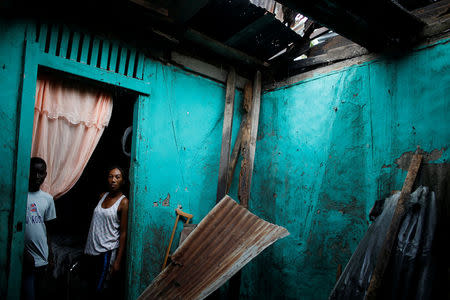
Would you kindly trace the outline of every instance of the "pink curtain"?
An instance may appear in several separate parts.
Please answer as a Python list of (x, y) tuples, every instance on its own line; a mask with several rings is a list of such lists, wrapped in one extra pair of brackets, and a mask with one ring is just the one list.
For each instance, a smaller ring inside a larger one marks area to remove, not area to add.
[(39, 156), (47, 162), (47, 177), (41, 188), (56, 198), (60, 197), (73, 187), (81, 175), (99, 140), (105, 128), (108, 124), (111, 116), (113, 104), (111, 96), (95, 89), (74, 83), (44, 78), (40, 78), (37, 82), (33, 131), (32, 156)]

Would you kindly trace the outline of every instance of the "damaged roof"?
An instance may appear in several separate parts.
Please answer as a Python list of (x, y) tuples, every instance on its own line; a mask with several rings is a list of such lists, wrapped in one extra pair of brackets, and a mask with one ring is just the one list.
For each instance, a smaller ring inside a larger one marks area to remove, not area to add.
[(204, 7), (192, 18), (188, 24), (193, 28), (226, 45), (237, 49), (247, 54), (255, 57), (263, 61), (268, 60), (269, 58), (300, 38), (298, 34), (289, 27), (285, 25), (272, 13), (246, 0), (220, 1), (216, 0), (210, 2)]
[[(357, 1), (318, 0), (314, 1), (272, 0), (137, 0), (95, 1), (81, 0), (69, 11), (61, 1), (45, 0), (38, 3), (30, 2), (27, 7), (34, 16), (78, 24), (82, 22), (95, 30), (115, 34), (126, 42), (147, 49), (147, 54), (167, 62), (173, 62), (172, 53), (177, 53), (205, 61), (220, 68), (233, 65), (241, 75), (251, 79), (256, 69), (262, 70), (265, 79), (269, 73), (278, 78), (297, 74), (319, 66), (370, 52), (383, 52), (394, 49), (404, 51), (431, 36), (448, 33), (450, 0), (383, 0), (368, 3)], [(16, 7), (17, 12), (23, 13), (23, 5), (8, 0), (10, 7)], [(320, 45), (333, 40), (327, 48)], [(50, 4), (52, 9), (51, 15), (48, 9)], [(83, 20), (79, 19), (80, 14), (84, 16)], [(67, 13), (73, 17), (67, 19)], [(54, 13), (55, 9), (61, 13)]]

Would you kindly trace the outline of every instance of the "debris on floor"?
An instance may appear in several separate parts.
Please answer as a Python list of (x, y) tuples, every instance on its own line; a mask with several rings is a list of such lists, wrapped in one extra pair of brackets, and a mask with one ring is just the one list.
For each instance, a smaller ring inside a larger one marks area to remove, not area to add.
[(141, 299), (203, 299), (222, 285), (252, 259), (277, 240), (287, 236), (289, 232), (284, 228), (262, 220), (228, 196), (225, 196), (208, 214), (198, 225), (171, 257), (171, 262), (153, 281), (138, 298)]

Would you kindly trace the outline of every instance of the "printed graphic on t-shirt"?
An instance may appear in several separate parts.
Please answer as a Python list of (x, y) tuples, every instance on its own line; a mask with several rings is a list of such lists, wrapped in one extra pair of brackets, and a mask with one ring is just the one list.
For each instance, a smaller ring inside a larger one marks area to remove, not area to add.
[(31, 203), (29, 207), (30, 214), (28, 215), (26, 220), (26, 224), (40, 224), (44, 223), (44, 221), (42, 217), (39, 213), (39, 212), (35, 203)]

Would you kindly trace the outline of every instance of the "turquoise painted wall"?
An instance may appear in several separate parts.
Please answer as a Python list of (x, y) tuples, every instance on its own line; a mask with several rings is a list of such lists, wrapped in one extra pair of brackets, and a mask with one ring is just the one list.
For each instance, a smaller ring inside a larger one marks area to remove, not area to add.
[[(131, 174), (132, 185), (135, 193), (132, 197), (128, 259), (129, 279), (129, 298), (135, 299), (160, 270), (168, 243), (171, 230), (176, 217), (174, 212), (178, 204), (182, 205), (184, 211), (194, 214), (193, 222), (197, 223), (214, 207), (219, 165), (225, 91), (224, 85), (187, 72), (175, 67), (145, 59), (145, 85), (151, 86), (150, 96), (140, 96), (135, 105), (136, 124), (135, 124), (134, 150), (136, 154)], [(15, 157), (18, 149), (17, 140), (21, 83), (24, 61), (23, 57), (25, 32), (30, 22), (13, 20), (8, 21), (1, 19), (0, 24), (0, 87), (3, 92), (0, 95), (0, 111), (3, 122), (2, 126), (1, 169), (5, 175), (0, 178), (1, 191), (3, 196), (0, 206), (1, 229), (0, 234), (0, 299), (7, 298), (8, 286), (19, 284), (20, 266), (15, 269), (13, 281), (8, 282), (8, 267), (10, 255), (15, 179)], [(55, 62), (52, 66), (60, 70), (70, 72), (77, 71), (76, 66), (67, 64), (62, 59), (45, 55), (46, 59)], [(233, 137), (236, 136), (240, 122), (240, 107), (242, 95), (239, 91), (236, 95)], [(108, 83), (108, 76), (98, 75), (92, 70), (93, 79)], [(178, 242), (179, 230), (173, 244), (174, 250)], [(18, 289), (10, 289), (10, 296), (18, 292)], [(163, 200), (170, 195), (166, 206)], [(88, 72), (87, 68), (83, 67), (80, 72)], [(237, 189), (233, 186), (234, 195)], [(31, 129), (29, 136), (31, 142)]]
[[(185, 72), (177, 68), (163, 65), (149, 60), (145, 67), (148, 80), (152, 82), (151, 96), (140, 101), (138, 109), (138, 132), (136, 167), (133, 172), (135, 180), (135, 196), (138, 201), (134, 201), (131, 215), (136, 225), (132, 229), (130, 240), (129, 256), (131, 260), (129, 290), (129, 299), (135, 299), (160, 271), (176, 216), (175, 210), (179, 204), (184, 212), (194, 214), (193, 223), (199, 223), (215, 204), (219, 165), (225, 93), (224, 85)], [(235, 118), (233, 124), (233, 140), (237, 134), (240, 121), (241, 93), (235, 93)], [(175, 251), (182, 226), (180, 221), (171, 252)], [(163, 204), (169, 194), (170, 198), (167, 204)]]
[(15, 182), (14, 178), (15, 174), (16, 136), (16, 131), (18, 118), (17, 114), (21, 79), (20, 75), (23, 67), (23, 55), (25, 30), (25, 25), (18, 22), (13, 22), (0, 20), (0, 117), (2, 130), (0, 132), (0, 170), (2, 170), (2, 175), (0, 178), (0, 192), (1, 196), (0, 207), (0, 298), (5, 300), (7, 288), (8, 248), (10, 235), (9, 228), (11, 212), (13, 208), (13, 203)]
[(262, 98), (260, 122), (250, 205), (250, 209), (258, 215), (288, 229), (291, 235), (276, 243), (248, 265), (244, 272), (241, 293), (243, 299), (327, 299), (336, 279), (337, 264), (345, 265), (368, 226), (368, 214), (375, 200), (383, 198), (393, 190), (400, 190), (407, 172), (398, 168), (394, 161), (407, 151), (414, 151), (418, 145), (427, 152), (444, 149), (441, 157), (431, 163), (448, 162), (450, 138), (450, 46), (447, 40), (435, 45), (418, 50), (400, 59), (380, 59), (311, 78), (296, 84), (265, 93)]

